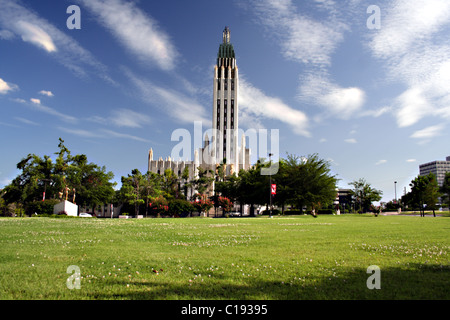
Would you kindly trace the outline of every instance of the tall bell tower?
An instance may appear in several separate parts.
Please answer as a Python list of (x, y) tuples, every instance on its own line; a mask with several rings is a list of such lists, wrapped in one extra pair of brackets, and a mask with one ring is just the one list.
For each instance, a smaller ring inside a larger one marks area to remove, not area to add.
[(217, 62), (214, 68), (213, 99), (213, 115), (212, 119), (213, 137), (212, 141), (213, 155), (215, 159), (215, 163), (221, 163), (225, 158), (227, 163), (236, 173), (239, 169), (239, 165), (244, 165), (239, 163), (238, 134), (238, 99), (239, 81), (238, 68), (236, 62), (235, 52), (233, 46), (230, 42), (230, 31), (228, 27), (224, 28), (222, 42), (219, 47), (219, 51), (217, 57)]

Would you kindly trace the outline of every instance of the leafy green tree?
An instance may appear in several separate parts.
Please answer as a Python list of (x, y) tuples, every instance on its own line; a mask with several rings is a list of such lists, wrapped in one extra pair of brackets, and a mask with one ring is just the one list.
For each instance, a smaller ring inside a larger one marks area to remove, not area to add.
[(435, 211), (439, 196), (439, 189), (435, 175), (431, 172), (429, 175), (423, 176), (419, 176), (412, 180), (410, 184), (411, 188), (411, 199), (414, 206), (419, 207), (421, 217), (425, 217), (425, 207), (430, 210), (433, 210), (433, 214), (435, 217)]
[(192, 186), (196, 189), (199, 194), (204, 194), (208, 191), (211, 186), (213, 181), (214, 181), (214, 172), (205, 168), (198, 167), (198, 178), (192, 181)]
[(361, 178), (361, 179), (350, 182), (349, 185), (352, 185), (354, 188), (351, 193), (354, 199), (355, 203), (359, 205), (361, 212), (365, 212), (369, 211), (372, 204), (372, 202), (381, 200), (382, 192), (381, 190), (378, 190), (372, 187), (365, 179)]
[(145, 202), (141, 195), (141, 188), (144, 183), (144, 178), (141, 173), (138, 169), (133, 169), (130, 174), (127, 175), (127, 177), (122, 176), (121, 181), (122, 185), (121, 190), (122, 196), (128, 204), (134, 206), (134, 211), (136, 217), (139, 213), (139, 209), (140, 205), (144, 204)]
[(238, 190), (237, 194), (238, 194), (237, 200), (241, 203), (250, 205), (250, 215), (253, 216), (254, 212), (255, 205), (260, 204), (268, 204), (270, 201), (269, 197), (270, 195), (269, 176), (261, 175), (261, 169), (268, 166), (268, 164), (263, 163), (263, 161), (258, 160), (256, 164), (247, 170), (240, 170), (239, 174), (240, 182), (239, 180)]
[(443, 184), (441, 188), (440, 189), (441, 194), (442, 192), (443, 201), (446, 202), (447, 205), (450, 209), (450, 172), (447, 172), (445, 175)]
[(275, 177), (277, 184), (277, 194), (274, 199), (282, 204), (289, 203), (295, 205), (301, 211), (306, 207), (315, 210), (332, 204), (336, 196), (336, 191), (337, 177), (331, 174), (329, 163), (325, 159), (320, 159), (317, 154), (308, 155), (306, 158), (288, 154), (287, 159), (280, 161), (279, 171)]
[(172, 216), (174, 217), (185, 216), (191, 213), (194, 209), (193, 205), (188, 201), (183, 199), (173, 199), (168, 202), (168, 213)]
[(162, 196), (163, 192), (161, 187), (163, 178), (161, 175), (148, 171), (143, 177), (141, 184), (141, 189), (142, 187), (141, 194), (142, 198), (145, 199), (145, 205), (146, 209), (145, 211), (146, 217), (148, 216), (149, 200), (153, 198), (158, 196)]
[(69, 188), (72, 196), (76, 194), (78, 198), (78, 203), (95, 206), (99, 204), (110, 202), (114, 194), (114, 183), (110, 182), (113, 178), (113, 174), (106, 171), (106, 168), (88, 162), (86, 155), (78, 155), (72, 156), (69, 150), (64, 144), (64, 140), (59, 137), (58, 152), (54, 153), (57, 156), (55, 162), (48, 156), (41, 157), (34, 154), (30, 154), (18, 163), (17, 168), (22, 171), (4, 190), (5, 193), (4, 198), (6, 203), (17, 203), (21, 207), (27, 208), (27, 204), (37, 201), (43, 201), (45, 191), (45, 199), (57, 199), (62, 197), (66, 188)]
[(112, 202), (115, 193), (114, 189), (115, 183), (111, 182), (114, 177), (113, 172), (107, 172), (105, 166), (101, 167), (93, 163), (88, 163), (87, 157), (84, 155), (77, 155), (72, 157), (70, 163), (65, 170), (67, 184), (75, 195), (73, 198), (77, 204), (91, 207), (93, 212), (95, 213), (95, 209), (98, 205)]

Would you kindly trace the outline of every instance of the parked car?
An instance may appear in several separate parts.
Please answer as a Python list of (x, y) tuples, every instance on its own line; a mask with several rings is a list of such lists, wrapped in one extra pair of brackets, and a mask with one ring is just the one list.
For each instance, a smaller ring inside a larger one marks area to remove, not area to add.
[(84, 212), (86, 213), (81, 213), (80, 212), (79, 217), (91, 217), (93, 216), (89, 213), (88, 213)]

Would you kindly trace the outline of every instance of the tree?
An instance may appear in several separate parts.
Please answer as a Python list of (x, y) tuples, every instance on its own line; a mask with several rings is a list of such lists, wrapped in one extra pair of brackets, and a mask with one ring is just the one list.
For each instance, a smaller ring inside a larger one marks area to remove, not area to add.
[(131, 173), (126, 177), (122, 176), (121, 180), (122, 184), (121, 191), (123, 197), (127, 203), (134, 206), (135, 216), (139, 215), (139, 206), (145, 203), (144, 199), (141, 196), (141, 188), (143, 184), (144, 179), (141, 173), (138, 169), (133, 169)]
[(250, 204), (250, 215), (254, 217), (254, 208), (256, 204), (268, 204), (269, 200), (270, 191), (269, 180), (269, 176), (261, 175), (261, 168), (268, 166), (269, 165), (262, 162), (263, 161), (258, 160), (256, 164), (247, 170), (240, 170), (239, 175), (240, 180), (238, 186), (237, 195), (238, 193), (238, 201), (242, 204)]
[(162, 176), (158, 174), (148, 171), (147, 172), (143, 177), (142, 182), (142, 186), (143, 190), (141, 192), (142, 196), (145, 200), (145, 206), (146, 208), (145, 213), (146, 217), (148, 216), (149, 202), (149, 200), (155, 197), (162, 196), (163, 192), (161, 188), (162, 182)]
[(222, 207), (223, 213), (226, 213), (231, 211), (233, 207), (233, 203), (232, 202), (229, 198), (221, 196), (216, 197), (217, 205), (218, 206)]
[(98, 205), (107, 203), (112, 201), (115, 192), (114, 189), (115, 183), (111, 182), (114, 176), (112, 172), (107, 172), (105, 166), (101, 167), (93, 163), (88, 163), (87, 157), (84, 155), (77, 155), (72, 157), (70, 163), (65, 170), (66, 178), (65, 180), (70, 187), (73, 193), (73, 200), (78, 204), (91, 207), (93, 212), (95, 213), (95, 209)]
[(191, 213), (194, 209), (193, 205), (188, 201), (183, 199), (173, 199), (168, 202), (168, 213), (172, 216), (176, 217), (181, 216), (186, 216), (186, 215)]
[(423, 176), (419, 176), (412, 180), (410, 184), (411, 188), (411, 201), (414, 206), (419, 207), (421, 217), (425, 217), (425, 207), (433, 211), (433, 215), (435, 216), (435, 211), (439, 196), (439, 189), (435, 175), (431, 172), (429, 175)]
[(95, 206), (110, 201), (114, 194), (114, 183), (110, 182), (113, 178), (112, 172), (107, 172), (105, 167), (101, 167), (92, 163), (88, 163), (86, 155), (78, 155), (72, 156), (69, 150), (64, 144), (64, 140), (59, 137), (58, 152), (55, 152), (56, 158), (55, 162), (48, 156), (41, 157), (34, 154), (30, 154), (18, 163), (17, 167), (21, 172), (9, 185), (5, 187), (5, 193), (4, 198), (6, 203), (17, 203), (20, 208), (24, 208), (28, 211), (27, 205), (35, 201), (43, 201), (45, 191), (45, 199), (61, 199), (64, 194), (67, 187), (70, 192), (73, 200), (76, 193), (78, 203)]
[(348, 183), (355, 188), (350, 192), (354, 198), (355, 203), (359, 204), (361, 212), (366, 212), (371, 208), (372, 202), (381, 200), (382, 192), (381, 190), (378, 190), (370, 186), (370, 184), (365, 181), (362, 177), (361, 179)]
[(301, 157), (287, 154), (287, 159), (280, 161), (279, 171), (274, 178), (277, 183), (277, 194), (274, 200), (283, 204), (288, 203), (295, 205), (301, 212), (305, 206), (313, 211), (332, 204), (336, 196), (336, 186), (338, 179), (331, 172), (329, 164), (326, 160), (320, 159), (317, 154), (308, 155), (307, 157)]
[(441, 192), (443, 197), (443, 201), (446, 202), (448, 207), (450, 208), (450, 172), (447, 172), (445, 175), (443, 184), (441, 188), (440, 187), (440, 192)]
[(201, 194), (205, 194), (211, 186), (211, 185), (214, 180), (214, 172), (205, 168), (198, 167), (198, 178), (192, 181), (191, 183), (200, 195)]
[(206, 216), (208, 212), (214, 205), (214, 204), (206, 195), (202, 194), (196, 194), (194, 197), (194, 201), (190, 202), (193, 206), (202, 216)]

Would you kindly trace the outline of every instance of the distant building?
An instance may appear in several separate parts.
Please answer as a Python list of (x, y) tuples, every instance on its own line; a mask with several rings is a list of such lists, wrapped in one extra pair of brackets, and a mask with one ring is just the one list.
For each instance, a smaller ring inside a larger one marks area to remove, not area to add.
[(222, 44), (220, 44), (215, 67), (214, 65), (212, 120), (212, 134), (211, 139), (206, 135), (204, 143), (204, 147), (194, 151), (194, 160), (183, 160), (170, 158), (153, 160), (153, 150), (149, 149), (148, 160), (148, 171), (160, 174), (164, 174), (165, 170), (170, 169), (178, 176), (181, 177), (187, 168), (189, 175), (189, 179), (194, 179), (198, 177), (198, 168), (216, 171), (217, 166), (225, 161), (225, 171), (227, 175), (238, 174), (240, 169), (248, 169), (250, 166), (250, 149), (246, 148), (246, 139), (245, 134), (241, 136), (240, 148), (238, 135), (239, 131), (238, 119), (239, 113), (238, 93), (239, 87), (239, 77), (234, 48), (230, 41), (230, 30), (226, 26), (223, 32)]
[(447, 158), (446, 156), (446, 161), (433, 161), (428, 163), (422, 164), (419, 167), (419, 175), (421, 176), (425, 176), (431, 173), (432, 173), (436, 176), (438, 184), (440, 187), (442, 186), (444, 181), (445, 175), (448, 172), (450, 172), (450, 156), (448, 156)]

